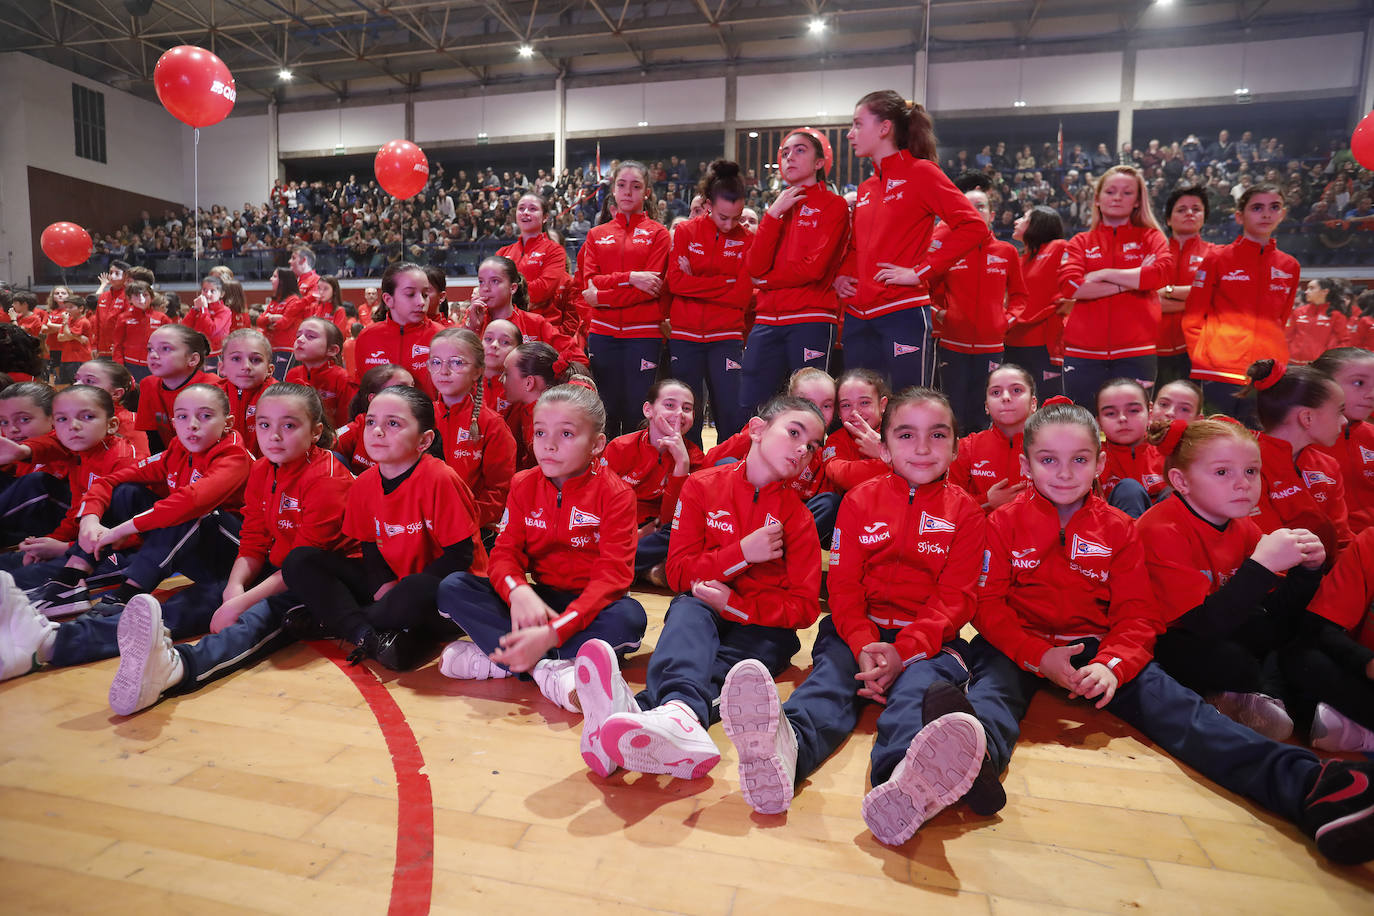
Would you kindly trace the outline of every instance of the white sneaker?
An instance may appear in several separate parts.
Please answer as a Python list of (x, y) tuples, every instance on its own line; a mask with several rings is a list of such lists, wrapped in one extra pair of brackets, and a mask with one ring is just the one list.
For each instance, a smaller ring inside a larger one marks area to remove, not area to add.
[(580, 712), (581, 708), (576, 690), (575, 663), (572, 659), (541, 659), (532, 669), (531, 674), (543, 695), (556, 705), (570, 712)]
[(980, 722), (968, 713), (952, 712), (928, 724), (913, 738), (903, 759), (896, 767), (888, 781), (873, 788), (865, 797), (862, 804), (863, 819), (876, 839), (889, 846), (897, 846), (909, 840), (927, 820), (964, 796), (979, 773), (986, 749), (986, 734)]
[(677, 702), (670, 703), (641, 713), (618, 713), (608, 718), (602, 729), (601, 740), (607, 754), (614, 763), (634, 772), (664, 774), (684, 779), (702, 778), (719, 762), (720, 754), (706, 729), (685, 706)]
[(1223, 692), (1208, 699), (1224, 715), (1262, 735), (1277, 741), (1285, 741), (1292, 736), (1294, 726), (1283, 703), (1279, 700), (1260, 693)]
[(1358, 751), (1374, 751), (1374, 731), (1350, 719), (1332, 707), (1324, 703), (1317, 703), (1310, 731), (1311, 743), (1314, 748), (1335, 752)]
[(0, 682), (29, 673), (38, 668), (44, 656), (49, 651), (59, 625), (34, 608), (23, 591), (16, 586), (9, 572), (0, 571)]
[(580, 746), (582, 757), (592, 771), (604, 778), (618, 769), (601, 742), (602, 729), (608, 718), (617, 713), (638, 713), (640, 710), (633, 693), (621, 674), (615, 652), (609, 644), (599, 639), (591, 639), (580, 648), (574, 666), (577, 695), (584, 717)]
[(154, 705), (168, 688), (180, 682), (185, 672), (180, 655), (175, 651), (169, 630), (164, 626), (160, 603), (150, 594), (139, 594), (130, 599), (120, 616), (117, 639), (120, 655), (120, 664), (109, 689), (109, 704), (117, 715), (127, 716)]
[(468, 640), (461, 639), (450, 643), (443, 650), (439, 667), (440, 673), (451, 678), (480, 680), (510, 677), (510, 671), (491, 661), (476, 644)]
[(776, 684), (765, 666), (756, 659), (746, 659), (735, 665), (725, 679), (720, 696), (720, 709), (724, 731), (735, 745), (739, 762), (739, 779), (743, 796), (754, 810), (763, 814), (780, 814), (788, 809), (793, 798), (796, 772), (797, 743), (795, 733), (782, 710)]

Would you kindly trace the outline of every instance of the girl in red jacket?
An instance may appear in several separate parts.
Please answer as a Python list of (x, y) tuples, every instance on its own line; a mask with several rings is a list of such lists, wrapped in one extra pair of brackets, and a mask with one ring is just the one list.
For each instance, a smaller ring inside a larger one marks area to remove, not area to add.
[(1328, 278), (1315, 278), (1308, 281), (1303, 290), (1303, 303), (1292, 310), (1285, 331), (1290, 359), (1296, 363), (1308, 363), (1334, 345), (1346, 322), (1343, 292), (1335, 282)]
[(590, 314), (590, 333), (586, 342), (598, 388), (606, 395), (607, 433), (611, 438), (631, 431), (637, 423), (638, 407), (657, 373), (662, 337), (661, 324), (666, 315), (662, 294), (671, 240), (666, 228), (648, 216), (653, 200), (647, 169), (642, 163), (625, 159), (611, 177), (616, 213), (611, 221), (592, 228), (579, 252), (575, 294), (580, 310)]
[[(739, 221), (747, 196), (738, 164), (724, 159), (713, 162), (702, 180), (699, 195), (706, 203), (705, 213), (677, 225), (673, 233), (673, 248), (668, 264), (668, 285), (672, 300), (670, 310), (670, 349), (673, 363), (671, 371), (694, 390), (708, 393), (717, 430), (738, 430), (746, 422), (741, 403), (741, 385), (745, 313), (754, 289), (747, 267), (747, 259), (754, 237)], [(694, 414), (688, 438), (700, 447), (704, 411)]]
[[(70, 504), (70, 494), (66, 479), (71, 456), (54, 439), (52, 406), (55, 393), (53, 388), (42, 382), (29, 381), (10, 384), (0, 391), (0, 501), (0, 543), (11, 546), (26, 537), (50, 530), (60, 521)], [(34, 451), (35, 444), (43, 453), (38, 455)]]
[(435, 403), (437, 432), (445, 461), (457, 472), (472, 492), (485, 544), (494, 541), (515, 470), (516, 444), (513, 436), (503, 420), (485, 400), (480, 381), (484, 366), (484, 352), (480, 342), (472, 332), (462, 328), (447, 328), (436, 334), (431, 344), (429, 371), (439, 396)]
[(482, 335), (484, 362), (482, 385), (484, 402), (499, 414), (503, 414), (511, 407), (505, 393), (505, 362), (510, 353), (524, 341), (518, 328), (511, 322), (501, 319), (490, 321)]
[(1163, 455), (1147, 439), (1149, 420), (1149, 402), (1144, 387), (1134, 379), (1120, 378), (1107, 381), (1098, 391), (1096, 401), (1097, 420), (1105, 436), (1102, 469), (1099, 477), (1103, 495), (1111, 505), (1123, 510), (1133, 518), (1138, 518), (1164, 493), (1166, 486)]
[(1142, 175), (1134, 167), (1121, 165), (1108, 168), (1096, 185), (1090, 228), (1070, 240), (1060, 270), (1060, 291), (1063, 298), (1077, 300), (1066, 320), (1064, 334), (1064, 392), (1079, 405), (1091, 405), (1100, 384), (1113, 377), (1135, 378), (1149, 388), (1156, 377), (1160, 308), (1156, 291), (1174, 275), (1173, 255), (1153, 216)]
[[(306, 302), (305, 316), (323, 319), (332, 324), (343, 334), (349, 326), (349, 320), (345, 309), (341, 286), (337, 277), (330, 275), (319, 276), (311, 301)], [(297, 358), (292, 362), (300, 362)]]
[(114, 359), (128, 367), (135, 380), (140, 383), (150, 375), (147, 352), (151, 334), (159, 328), (172, 322), (164, 312), (154, 304), (154, 297), (149, 284), (142, 281), (133, 281), (128, 283), (126, 290), (129, 307), (122, 312), (113, 334), (112, 353)]
[(836, 387), (838, 412), (842, 427), (829, 435), (822, 453), (826, 481), (837, 493), (842, 494), (870, 478), (889, 472), (880, 431), (891, 393), (884, 379), (874, 371), (865, 369), (851, 369), (842, 375)]
[(364, 372), (357, 390), (349, 406), (349, 412), (354, 418), (336, 431), (333, 450), (342, 457), (351, 472), (359, 474), (376, 463), (368, 456), (365, 446), (365, 420), (367, 407), (375, 396), (386, 388), (401, 386), (413, 387), (414, 380), (410, 373), (400, 366), (388, 365), (374, 367)]
[(559, 383), (559, 375), (553, 370), (559, 356), (551, 345), (537, 341), (521, 344), (508, 354), (505, 362), (504, 385), (508, 408), (502, 415), (515, 438), (517, 453), (517, 469), (524, 470), (534, 466), (532, 417), (534, 404), (545, 391)]
[(233, 315), (224, 300), (224, 281), (212, 272), (202, 280), (200, 294), (194, 299), (191, 307), (181, 321), (184, 325), (205, 335), (210, 345), (210, 353), (206, 360), (205, 371), (212, 373), (216, 371), (224, 340), (229, 333)]
[(991, 428), (963, 437), (949, 473), (950, 482), (965, 489), (988, 513), (1008, 502), (1029, 485), (1029, 478), (1023, 471), (1020, 459), (1023, 449), (1022, 431), (1028, 418), (1037, 407), (1037, 385), (1031, 373), (1019, 365), (1004, 363), (988, 375), (985, 405)]
[[(594, 642), (614, 656), (638, 649), (648, 624), (642, 605), (628, 595), (635, 539), (634, 494), (627, 485), (601, 467), (598, 457), (606, 444), (603, 428), (604, 407), (594, 393), (580, 386), (564, 385), (550, 389), (539, 398), (534, 415), (537, 467), (516, 474), (500, 532), (491, 556), (489, 578), (463, 572), (446, 578), (440, 589), (439, 610), (471, 637), (445, 647), (440, 672), (456, 679), (504, 678), (512, 673), (531, 676), (547, 699), (565, 709), (603, 719), (611, 711), (597, 706), (597, 697), (586, 693), (576, 677), (573, 658), (581, 647)], [(622, 700), (630, 695), (622, 680), (615, 686)]]
[[(937, 152), (932, 122), (921, 104), (909, 105), (899, 93), (890, 90), (869, 93), (858, 101), (848, 137), (856, 155), (871, 159), (875, 174), (859, 186), (851, 242), (835, 288), (841, 298), (847, 300), (844, 335), (846, 368), (871, 368), (887, 376), (894, 391), (915, 384), (930, 385), (937, 365), (930, 335), (928, 284), (944, 275), (955, 263), (991, 237), (987, 224), (936, 164)], [(937, 218), (949, 228), (939, 247), (931, 245)]]
[(800, 128), (786, 136), (778, 152), (778, 172), (787, 186), (770, 205), (761, 220), (745, 262), (757, 293), (754, 319), (743, 355), (740, 393), (742, 410), (751, 412), (774, 396), (787, 378), (803, 367), (826, 370), (837, 321), (838, 304), (833, 284), (849, 229), (848, 206), (822, 182), (834, 163), (831, 148), (825, 134), (810, 128)]
[(268, 336), (273, 352), (272, 376), (279, 381), (283, 380), (289, 367), (299, 322), (305, 317), (307, 305), (301, 298), (296, 275), (290, 268), (277, 268), (272, 272), (270, 289), (271, 297), (264, 305), (257, 321), (258, 327)]
[(259, 455), (254, 418), (258, 400), (270, 381), (273, 368), (273, 351), (267, 336), (252, 327), (231, 331), (224, 344), (219, 369), (220, 383), (230, 402), (232, 415), (247, 448), (255, 457)]
[(363, 331), (357, 339), (358, 366), (361, 373), (373, 367), (390, 364), (400, 366), (411, 373), (417, 387), (434, 397), (435, 393), (427, 372), (427, 365), (430, 341), (442, 326), (426, 316), (427, 300), (432, 290), (425, 269), (413, 263), (403, 262), (388, 267), (381, 280), (381, 297), (387, 312), (385, 320), (375, 322)]
[[(174, 571), (187, 576), (194, 583), (170, 600), (165, 609), (166, 624), (175, 640), (206, 633), (214, 610), (214, 596), (223, 588), (238, 541), (243, 492), (252, 459), (233, 430), (225, 394), (215, 385), (195, 384), (180, 391), (172, 414), (177, 436), (164, 452), (91, 481), (76, 511), (80, 521), (76, 543), (68, 549), (65, 561), (49, 581), (30, 592), (23, 610), (16, 611), (34, 642), (27, 654), (31, 666), (13, 672), (20, 675), (40, 665), (63, 667), (111, 657), (119, 653), (121, 612), (136, 596), (148, 593)], [(97, 577), (119, 585), (92, 605), (88, 584)], [(142, 542), (130, 556), (105, 556), (137, 534)], [(78, 613), (82, 615), (59, 626), (50, 617)]]
[(688, 475), (705, 465), (705, 455), (686, 436), (695, 415), (695, 401), (692, 389), (679, 379), (660, 379), (651, 387), (643, 406), (645, 421), (642, 429), (609, 442), (600, 460), (601, 466), (615, 474), (636, 492), (638, 536), (634, 565), (636, 576), (647, 579), (657, 587), (666, 587), (665, 561), (668, 556), (672, 517), (681, 488)]
[(865, 698), (882, 705), (872, 758), (872, 786), (862, 805), (863, 818), (878, 840), (891, 846), (905, 842), (932, 814), (966, 794), (984, 759), (984, 735), (977, 719), (964, 713), (923, 721), (922, 702), (931, 683), (968, 681), (960, 629), (972, 619), (986, 523), (975, 501), (944, 478), (955, 451), (954, 415), (945, 397), (928, 389), (911, 388), (894, 396), (884, 415), (882, 443), (892, 470), (847, 492), (840, 510), (829, 569), (829, 617), (822, 619), (812, 654), (812, 671), (783, 705), (769, 669), (753, 658), (736, 663), (724, 680), (719, 703), (725, 731), (737, 748), (741, 789), (750, 806), (760, 813), (777, 814), (789, 808), (796, 783), (807, 778), (853, 732)]
[(1374, 762), (1321, 761), (1305, 749), (1272, 741), (1224, 716), (1151, 662), (1151, 650), (1161, 622), (1141, 540), (1132, 520), (1091, 492), (1100, 467), (1100, 432), (1090, 413), (1080, 407), (1052, 402), (1033, 415), (1025, 429), (1025, 463), (1034, 487), (991, 515), (975, 624), (979, 631), (967, 658), (973, 676), (964, 708), (973, 710), (983, 725), (994, 770), (1007, 766), (1028, 704), (1045, 680), (1116, 714), (1182, 762), (1222, 785), (1297, 823), (1325, 856), (1337, 863), (1358, 863), (1374, 857), (1374, 837), (1369, 830), (1374, 813)]
[(1169, 423), (1176, 419), (1187, 421), (1197, 418), (1201, 414), (1203, 398), (1201, 389), (1196, 383), (1186, 379), (1176, 379), (1157, 388), (1150, 412), (1150, 424)]
[(529, 310), (530, 300), (526, 281), (514, 261), (502, 256), (494, 256), (483, 260), (478, 269), (478, 286), (469, 303), (462, 325), (479, 335), (483, 334), (488, 323), (494, 320), (507, 320), (519, 329), (523, 341), (548, 343), (558, 351), (560, 358), (555, 368), (560, 373), (571, 363), (586, 364), (587, 358), (574, 338), (566, 334), (548, 317)]
[(1346, 422), (1343, 412), (1344, 392), (1330, 377), (1308, 366), (1289, 366), (1267, 359), (1251, 364), (1248, 373), (1262, 431), (1258, 435), (1262, 465), (1263, 483), (1255, 521), (1265, 533), (1284, 527), (1310, 529), (1321, 538), (1330, 562), (1351, 540), (1344, 483), (1339, 461), (1315, 446), (1333, 447), (1339, 441)]
[(349, 659), (355, 663), (370, 658), (393, 670), (408, 670), (427, 657), (442, 636), (452, 631), (436, 612), (439, 585), (444, 577), (460, 570), (484, 574), (488, 565), (470, 491), (455, 471), (430, 452), (436, 438), (434, 404), (416, 387), (394, 387), (379, 392), (368, 405), (363, 435), (368, 453), (375, 464), (359, 476), (349, 491), (342, 529), (345, 536), (362, 543), (362, 563), (344, 552), (312, 546), (296, 546), (281, 564), (286, 586), (301, 598), (308, 613), (327, 632), (356, 646)]
[(1068, 243), (1065, 239), (1062, 219), (1056, 210), (1047, 206), (1036, 206), (1029, 209), (1014, 223), (1013, 238), (1022, 243), (1021, 272), (1028, 295), (1020, 310), (1010, 304), (1003, 356), (1005, 362), (1025, 367), (1040, 390), (1052, 395), (1061, 392), (1063, 320), (1058, 278), (1059, 266)]
[[(343, 336), (338, 327), (324, 317), (312, 317), (301, 321), (293, 353), (294, 365), (287, 373), (287, 381), (312, 387), (319, 395), (331, 424), (337, 426), (346, 423), (350, 418), (348, 411), (356, 386), (342, 365)], [(322, 278), (320, 288), (324, 287), (326, 278)]]
[(74, 383), (99, 388), (110, 394), (115, 404), (115, 412), (119, 427), (119, 435), (131, 444), (136, 458), (142, 459), (150, 453), (146, 434), (136, 429), (136, 417), (125, 406), (125, 400), (133, 385), (132, 377), (127, 368), (106, 357), (97, 357), (83, 363), (76, 372)]
[(151, 451), (160, 452), (176, 438), (172, 417), (174, 403), (180, 392), (191, 385), (204, 384), (216, 385), (218, 380), (202, 371), (210, 350), (209, 341), (203, 334), (181, 324), (168, 324), (153, 332), (147, 343), (147, 363), (151, 375), (140, 382), (138, 408), (136, 414), (136, 429), (146, 432)]
[[(747, 657), (760, 660), (771, 678), (780, 674), (800, 647), (796, 631), (810, 626), (819, 615), (820, 548), (811, 517), (787, 481), (798, 474), (821, 447), (824, 427), (820, 413), (810, 401), (782, 396), (771, 401), (749, 425), (750, 451), (742, 462), (699, 470), (684, 485), (674, 518), (667, 570), (669, 585), (677, 591), (649, 665), (646, 688), (637, 706), (615, 712), (603, 721), (589, 714), (584, 723), (584, 757), (596, 772), (606, 776), (617, 767), (645, 773), (666, 773), (681, 778), (701, 778), (721, 756), (706, 730), (719, 713), (716, 701), (727, 665)], [(579, 683), (598, 690), (598, 708), (611, 708), (607, 686), (619, 677), (612, 657), (589, 646), (579, 658)]]
[(1160, 335), (1157, 347), (1158, 354), (1157, 385), (1161, 387), (1170, 382), (1191, 377), (1191, 368), (1188, 347), (1182, 324), (1196, 274), (1204, 259), (1214, 246), (1202, 240), (1199, 234), (1211, 212), (1205, 187), (1193, 185), (1176, 188), (1168, 198), (1164, 214), (1170, 231), (1169, 245), (1174, 261), (1174, 274), (1158, 292), (1161, 309)]
[(1249, 516), (1260, 498), (1260, 454), (1253, 437), (1237, 423), (1205, 418), (1191, 423), (1181, 420), (1152, 429), (1151, 438), (1167, 456), (1165, 468), (1174, 493), (1141, 516), (1136, 527), (1142, 540), (1152, 546), (1145, 559), (1167, 628), (1158, 638), (1154, 658), (1167, 673), (1233, 719), (1279, 741), (1290, 738), (1294, 724), (1282, 701), (1282, 686), (1264, 672), (1267, 655), (1290, 640), (1294, 621), (1315, 593), (1326, 554), (1319, 537), (1304, 529), (1282, 529), (1263, 535)]
[(1278, 662), (1287, 682), (1289, 708), (1298, 723), (1312, 722), (1308, 733), (1312, 746), (1327, 751), (1374, 751), (1374, 613), (1374, 529), (1365, 529), (1354, 539), (1322, 581), (1306, 613), (1302, 615), (1297, 638), (1281, 649)]
[(528, 291), (530, 310), (546, 318), (569, 337), (575, 335), (579, 322), (575, 307), (566, 315), (559, 305), (559, 290), (568, 279), (566, 250), (545, 232), (549, 217), (546, 201), (539, 194), (527, 193), (520, 197), (515, 206), (515, 220), (519, 240), (497, 250), (496, 255), (511, 259), (525, 279)]
[(255, 421), (264, 455), (253, 464), (245, 490), (244, 515), (238, 551), (210, 622), (210, 634), (197, 642), (174, 646), (163, 621), (163, 606), (151, 595), (136, 596), (125, 609), (120, 624), (120, 664), (109, 690), (110, 707), (117, 715), (130, 715), (157, 703), (164, 696), (192, 692), (289, 644), (296, 637), (286, 624), (286, 614), (301, 601), (288, 591), (279, 566), (293, 548), (306, 545), (328, 550), (344, 548), (348, 542), (341, 530), (344, 507), (352, 477), (334, 454), (316, 443), (329, 441), (327, 419), (317, 393), (306, 385), (276, 383), (259, 400)]
[(1331, 377), (1344, 392), (1346, 425), (1333, 447), (1318, 443), (1312, 447), (1333, 456), (1338, 462), (1342, 472), (1351, 531), (1356, 534), (1374, 525), (1374, 423), (1369, 422), (1374, 410), (1374, 352), (1352, 347), (1344, 347), (1326, 351), (1312, 364), (1313, 368)]

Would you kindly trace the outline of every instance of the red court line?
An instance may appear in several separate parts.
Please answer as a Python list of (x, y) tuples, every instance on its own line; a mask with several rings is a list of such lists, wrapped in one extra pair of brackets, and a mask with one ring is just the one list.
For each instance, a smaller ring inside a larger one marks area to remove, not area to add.
[(349, 664), (335, 642), (320, 640), (309, 644), (342, 670), (356, 686), (376, 718), (392, 758), (398, 790), (397, 838), (389, 916), (419, 916), (430, 911), (433, 876), (434, 827), (432, 794), (429, 778), (424, 772), (425, 761), (412, 730), (398, 704), (369, 667)]

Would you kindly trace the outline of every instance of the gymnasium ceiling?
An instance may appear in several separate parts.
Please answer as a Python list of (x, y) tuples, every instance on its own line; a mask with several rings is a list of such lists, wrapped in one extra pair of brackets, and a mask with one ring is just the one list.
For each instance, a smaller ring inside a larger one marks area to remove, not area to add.
[(0, 52), (22, 51), (99, 81), (153, 99), (151, 73), (161, 51), (181, 43), (209, 47), (224, 60), (236, 78), (240, 107), (260, 107), (273, 97), (285, 108), (413, 94), (465, 94), (489, 88), (547, 85), (560, 73), (572, 84), (719, 74), (727, 65), (747, 73), (808, 63), (835, 68), (909, 60), (928, 40), (933, 59), (1033, 55), (1362, 31), (1374, 13), (1374, 0), (931, 0), (807, 0), (453, 0), (3, 0), (0, 4)]

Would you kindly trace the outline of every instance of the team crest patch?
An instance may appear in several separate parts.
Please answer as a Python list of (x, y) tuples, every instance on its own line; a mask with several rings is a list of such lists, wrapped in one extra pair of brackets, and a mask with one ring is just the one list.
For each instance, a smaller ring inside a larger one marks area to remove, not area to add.
[(1102, 544), (1085, 539), (1075, 533), (1071, 546), (1071, 559), (1086, 558), (1109, 558), (1113, 555), (1110, 548)]
[(657, 368), (657, 363), (649, 361), (650, 360), (641, 359), (640, 364), (640, 371), (648, 371)]
[(283, 494), (279, 508), (279, 512), (292, 511), (299, 511), (300, 508), (298, 499)]
[(1314, 471), (1304, 470), (1302, 473), (1304, 484), (1309, 488), (1317, 484), (1335, 484), (1334, 480), (1320, 471)]
[(947, 533), (955, 531), (955, 525), (946, 519), (931, 515), (923, 511), (920, 518), (919, 534), (938, 533)]
[(809, 361), (821, 358), (825, 355), (822, 351), (818, 351), (803, 347), (803, 361)]
[(727, 357), (725, 361), (725, 367), (727, 371), (732, 370), (741, 370), (742, 368), (740, 363)]
[(893, 343), (893, 353), (894, 357), (906, 355), (913, 353), (919, 352), (921, 347), (903, 344), (895, 341)]
[(765, 520), (765, 525), (781, 525), (781, 522), (770, 513), (767, 513)]
[(584, 511), (574, 506), (571, 511), (569, 523), (569, 528), (596, 526), (600, 524), (599, 517)]

